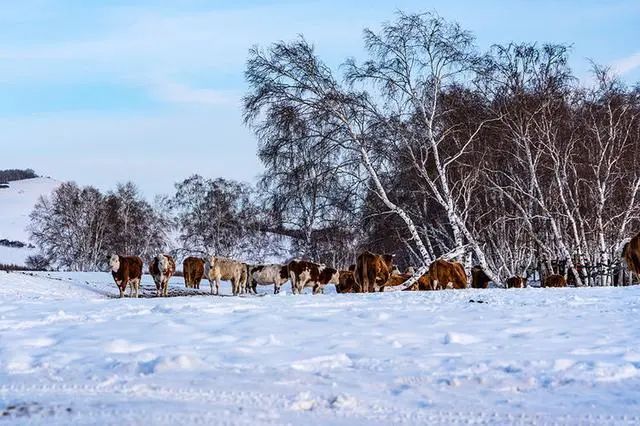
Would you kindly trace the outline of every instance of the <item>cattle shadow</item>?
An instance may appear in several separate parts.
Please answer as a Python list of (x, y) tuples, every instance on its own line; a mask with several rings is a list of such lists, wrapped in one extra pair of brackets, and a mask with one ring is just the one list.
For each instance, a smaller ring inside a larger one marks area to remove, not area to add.
[[(234, 297), (247, 298), (264, 297), (267, 293), (251, 294), (242, 294), (238, 296), (235, 296), (231, 294), (211, 294), (210, 289), (198, 289), (174, 287), (168, 287), (168, 296), (157, 296), (157, 291), (155, 286), (151, 285), (141, 285), (139, 292), (139, 299), (163, 299), (181, 297), (201, 297), (224, 298), (230, 298)], [(109, 293), (105, 295), (111, 299), (120, 299), (119, 294), (118, 293)], [(129, 298), (129, 291), (127, 287), (124, 298)], [(117, 292), (117, 289), (114, 284), (114, 290)]]

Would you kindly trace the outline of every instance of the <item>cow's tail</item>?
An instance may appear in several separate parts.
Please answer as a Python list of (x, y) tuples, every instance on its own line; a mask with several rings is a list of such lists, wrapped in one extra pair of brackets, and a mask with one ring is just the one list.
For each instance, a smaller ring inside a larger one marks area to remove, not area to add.
[(243, 270), (241, 274), (240, 281), (240, 291), (244, 293), (249, 293), (249, 288), (248, 290), (247, 284), (249, 276), (248, 274), (249, 270), (248, 265), (249, 264), (243, 263)]
[(369, 281), (367, 263), (369, 262), (363, 261), (362, 264), (362, 275), (361, 292), (366, 293), (364, 292), (369, 292)]
[(191, 271), (189, 267), (184, 267), (183, 265), (183, 275), (185, 283), (185, 287), (189, 288), (191, 284)]
[(256, 287), (254, 283), (253, 277), (251, 273), (252, 266), (249, 264), (245, 264), (246, 273), (246, 281), (245, 285), (247, 288), (248, 293), (252, 293), (255, 294), (256, 292)]

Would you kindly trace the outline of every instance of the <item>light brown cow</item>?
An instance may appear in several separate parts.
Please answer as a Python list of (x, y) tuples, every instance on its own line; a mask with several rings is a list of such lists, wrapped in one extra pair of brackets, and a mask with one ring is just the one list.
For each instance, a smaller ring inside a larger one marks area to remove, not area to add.
[(200, 283), (204, 275), (204, 268), (205, 262), (202, 258), (196, 257), (186, 257), (183, 262), (183, 273), (184, 277), (185, 287), (199, 289), (200, 287)]
[(491, 280), (484, 271), (481, 266), (477, 265), (472, 268), (471, 274), (472, 272), (472, 288), (480, 289), (484, 289), (488, 288), (488, 285)]
[(175, 262), (172, 256), (164, 254), (158, 254), (149, 264), (149, 272), (155, 283), (157, 291), (157, 296), (161, 296), (168, 297), (168, 282), (175, 272), (176, 266)]
[(124, 297), (124, 293), (128, 284), (130, 287), (130, 292), (129, 296), (137, 298), (139, 297), (139, 288), (142, 276), (143, 263), (142, 259), (136, 256), (121, 256), (114, 254), (109, 257), (109, 265), (115, 282), (118, 287), (120, 294), (120, 298)]
[(425, 272), (415, 283), (402, 290), (404, 291), (428, 291), (435, 290), (434, 284), (430, 277), (429, 272)]
[(561, 275), (555, 274), (553, 274), (546, 277), (543, 282), (542, 287), (548, 288), (553, 287), (566, 287), (567, 285), (566, 279)]
[(640, 278), (640, 233), (634, 237), (627, 243), (625, 245), (622, 252), (623, 257), (627, 266), (631, 272), (636, 274), (636, 276)]
[[(205, 264), (205, 275), (210, 284), (212, 294), (219, 294), (221, 280), (227, 280), (231, 282), (233, 295), (239, 295), (244, 287), (246, 290), (247, 272), (247, 267), (244, 263), (229, 259), (219, 257), (211, 256)], [(214, 283), (215, 282), (216, 292), (213, 291)]]
[(383, 287), (393, 287), (398, 286), (403, 284), (412, 277), (412, 275), (407, 273), (401, 274), (403, 273), (392, 273), (384, 284)]
[(433, 283), (433, 289), (440, 289), (451, 288), (458, 289), (463, 289), (467, 288), (467, 278), (462, 264), (458, 262), (450, 262), (442, 259), (438, 259), (431, 263), (429, 270), (429, 275)]
[(385, 283), (387, 282), (393, 269), (393, 255), (386, 254), (382, 255), (365, 251), (358, 256), (356, 260), (354, 275), (355, 280), (359, 287), (360, 292), (370, 292), (383, 291)]
[(328, 284), (339, 284), (339, 271), (333, 268), (329, 268), (324, 265), (304, 260), (294, 259), (288, 263), (287, 268), (289, 274), (293, 294), (301, 294), (305, 286), (313, 286), (313, 294), (324, 293), (324, 286)]
[(514, 276), (506, 280), (506, 287), (509, 288), (526, 288), (527, 286), (527, 282), (526, 278), (519, 276)]

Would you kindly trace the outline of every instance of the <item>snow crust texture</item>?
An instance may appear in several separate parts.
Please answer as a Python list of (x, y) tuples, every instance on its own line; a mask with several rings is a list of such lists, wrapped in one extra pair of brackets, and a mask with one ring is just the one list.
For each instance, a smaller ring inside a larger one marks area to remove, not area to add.
[(29, 274), (1, 272), (0, 277), (0, 424), (119, 424), (338, 424), (342, 425), (435, 424), (640, 424), (640, 327), (635, 323), (640, 311), (640, 288), (622, 288), (471, 290), (428, 292), (393, 292), (366, 295), (338, 294), (291, 296), (289, 292), (248, 297), (219, 297), (207, 295), (208, 287), (203, 281), (201, 291), (185, 289), (181, 278), (172, 279), (170, 298), (151, 298), (155, 289), (149, 277), (143, 279), (144, 299), (116, 299), (117, 291), (107, 273), (55, 273)]

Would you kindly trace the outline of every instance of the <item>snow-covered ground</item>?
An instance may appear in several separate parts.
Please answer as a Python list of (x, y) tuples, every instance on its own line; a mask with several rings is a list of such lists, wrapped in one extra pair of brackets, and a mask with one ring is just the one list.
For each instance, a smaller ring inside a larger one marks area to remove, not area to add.
[[(43, 195), (48, 195), (59, 186), (60, 182), (50, 178), (34, 178), (17, 181), (9, 182), (9, 188), (0, 188), (0, 239), (4, 239), (28, 243), (28, 232), (29, 216), (39, 197)], [(36, 249), (4, 247), (0, 246), (0, 263), (24, 265), (26, 257), (35, 253)]]
[(355, 424), (640, 424), (640, 328), (636, 324), (640, 309), (640, 288), (469, 290), (416, 293), (402, 292), (362, 295), (329, 294), (314, 296), (270, 295), (265, 287), (260, 296), (224, 297), (210, 296), (204, 281), (200, 291), (184, 289), (181, 278), (173, 279), (170, 298), (154, 298), (150, 278), (145, 276), (144, 299), (116, 299), (117, 289), (107, 273), (59, 273), (32, 275), (0, 272), (0, 420), (54, 424)]

